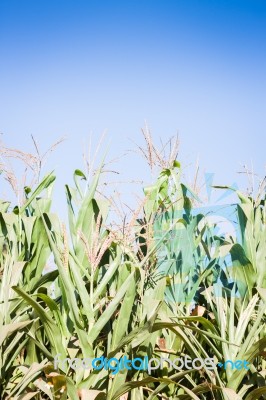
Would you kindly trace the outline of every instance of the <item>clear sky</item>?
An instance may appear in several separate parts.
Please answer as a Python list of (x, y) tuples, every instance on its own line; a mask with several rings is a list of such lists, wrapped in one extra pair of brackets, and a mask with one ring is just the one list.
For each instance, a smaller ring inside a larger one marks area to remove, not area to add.
[[(254, 170), (261, 176), (265, 175), (266, 113), (266, 0), (174, 0), (117, 1), (63, 0), (0, 0), (0, 130), (6, 144), (26, 150), (32, 149), (30, 134), (34, 135), (43, 150), (61, 136), (67, 135), (67, 139), (49, 161), (48, 169), (56, 168), (59, 178), (59, 186), (69, 180), (73, 169), (82, 167), (82, 147), (91, 134), (94, 142), (106, 129), (111, 157), (120, 155), (133, 146), (129, 139), (142, 144), (140, 129), (147, 120), (155, 138), (163, 137), (167, 139), (178, 131), (181, 140), (180, 157), (184, 165), (199, 159), (202, 170), (215, 173), (217, 183), (231, 183), (240, 177), (235, 173), (240, 170), (242, 164), (254, 165)], [(131, 154), (121, 160), (118, 167), (123, 173), (121, 179), (140, 179), (148, 177), (144, 164)], [(58, 208), (61, 201), (58, 196)]]

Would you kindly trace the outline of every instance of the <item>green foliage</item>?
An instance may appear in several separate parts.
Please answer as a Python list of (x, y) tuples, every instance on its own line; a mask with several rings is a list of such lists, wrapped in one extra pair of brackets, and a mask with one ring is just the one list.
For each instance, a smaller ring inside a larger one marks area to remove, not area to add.
[[(95, 175), (92, 182), (88, 182), (85, 174), (79, 170), (74, 171), (74, 189), (66, 185), (66, 197), (68, 208), (68, 225), (63, 224), (51, 211), (53, 184), (56, 176), (48, 174), (36, 188), (25, 188), (25, 203), (11, 210), (8, 202), (0, 202), (0, 383), (1, 399), (104, 399), (108, 400), (125, 399), (216, 399), (220, 400), (243, 399), (260, 399), (266, 392), (266, 368), (264, 359), (266, 352), (265, 322), (266, 306), (266, 276), (265, 271), (266, 251), (265, 198), (251, 199), (238, 192), (239, 200), (236, 213), (240, 235), (239, 239), (217, 235), (215, 224), (210, 226), (202, 210), (196, 213), (193, 205), (200, 200), (195, 193), (181, 182), (180, 164), (175, 160), (172, 167), (163, 170), (154, 185), (143, 189), (147, 198), (140, 217), (126, 236), (123, 231), (113, 231), (108, 227), (109, 203), (96, 195), (101, 169)], [(216, 361), (246, 359), (250, 364), (250, 370), (221, 370), (218, 366), (212, 371), (204, 368), (178, 371), (169, 367), (152, 371), (151, 375), (141, 370), (124, 370), (113, 376), (108, 370), (70, 369), (67, 364), (60, 365), (59, 369), (54, 369), (53, 360), (58, 353), (63, 358), (130, 357), (166, 358), (170, 360), (186, 355), (192, 358), (214, 357)]]

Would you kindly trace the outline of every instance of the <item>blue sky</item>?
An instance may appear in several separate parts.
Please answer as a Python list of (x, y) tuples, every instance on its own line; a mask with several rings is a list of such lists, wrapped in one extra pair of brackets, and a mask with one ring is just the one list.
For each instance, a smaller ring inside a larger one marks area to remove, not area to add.
[[(120, 155), (133, 146), (130, 140), (143, 144), (140, 131), (146, 119), (156, 140), (160, 137), (167, 139), (178, 131), (181, 143), (180, 158), (184, 166), (194, 162), (198, 157), (203, 172), (215, 172), (216, 183), (231, 183), (236, 180), (241, 183), (241, 176), (237, 173), (243, 164), (254, 165), (254, 170), (261, 176), (265, 176), (266, 80), (266, 2), (262, 0), (237, 0), (129, 1), (37, 0), (0, 0), (0, 130), (7, 145), (27, 150), (32, 150), (31, 133), (36, 138), (41, 148), (45, 149), (60, 137), (67, 134), (67, 139), (50, 159), (46, 169), (56, 168), (59, 177), (58, 188), (62, 188), (64, 183), (71, 180), (71, 170), (82, 167), (82, 145), (91, 135), (95, 144), (103, 131), (107, 131), (110, 158)], [(121, 180), (134, 179), (149, 179), (148, 168), (132, 153), (121, 159), (117, 167), (121, 172)], [(58, 194), (56, 207), (60, 208), (62, 200)]]

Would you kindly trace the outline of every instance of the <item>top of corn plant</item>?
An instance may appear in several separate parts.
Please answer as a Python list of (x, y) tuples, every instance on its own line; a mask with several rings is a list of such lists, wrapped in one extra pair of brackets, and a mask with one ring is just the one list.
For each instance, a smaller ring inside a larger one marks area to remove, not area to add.
[[(227, 238), (218, 235), (214, 226), (210, 226), (203, 212), (193, 209), (193, 205), (200, 200), (197, 194), (182, 182), (181, 167), (175, 156), (162, 163), (161, 154), (152, 146), (150, 134), (146, 133), (150, 162), (153, 167), (159, 159), (161, 170), (153, 184), (144, 188), (144, 200), (127, 225), (115, 230), (107, 224), (110, 202), (97, 194), (103, 163), (90, 180), (87, 174), (79, 170), (74, 170), (74, 186), (66, 185), (65, 191), (68, 208), (68, 224), (63, 223), (51, 210), (52, 192), (55, 176), (52, 172), (30, 189), (26, 188), (24, 201), (11, 211), (7, 202), (0, 202), (0, 365), (1, 371), (0, 384), (1, 398), (6, 399), (114, 399), (219, 399), (256, 399), (266, 393), (265, 374), (265, 320), (266, 298), (265, 275), (266, 250), (265, 215), (265, 191), (256, 200), (237, 191), (239, 202), (235, 210), (241, 238)], [(214, 357), (217, 363), (227, 360), (245, 359), (251, 364), (250, 370), (194, 370), (155, 370), (151, 376), (146, 371), (124, 370), (113, 376), (106, 370), (72, 370), (65, 364), (54, 370), (53, 359), (58, 354), (64, 358), (139, 356), (175, 358), (185, 355), (191, 358)], [(46, 269), (52, 259), (55, 269)]]

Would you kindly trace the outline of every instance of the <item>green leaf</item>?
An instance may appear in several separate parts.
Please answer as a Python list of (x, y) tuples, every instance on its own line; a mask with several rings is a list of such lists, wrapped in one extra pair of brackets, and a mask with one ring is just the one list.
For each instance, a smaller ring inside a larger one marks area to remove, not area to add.
[(15, 332), (21, 330), (32, 323), (32, 321), (27, 321), (23, 322), (13, 322), (9, 324), (5, 325), (1, 327), (0, 336), (0, 346), (2, 346), (3, 342), (11, 335)]
[(255, 389), (250, 392), (249, 393), (246, 398), (245, 400), (253, 400), (261, 398), (266, 392), (266, 386), (262, 386), (264, 387), (260, 387)]
[(27, 207), (31, 204), (33, 200), (35, 200), (38, 195), (45, 189), (49, 187), (54, 181), (56, 179), (55, 174), (54, 176), (52, 172), (51, 173), (47, 175), (33, 192), (31, 196), (24, 204), (19, 210), (20, 214), (23, 214)]
[(181, 168), (181, 166), (180, 162), (179, 162), (176, 160), (174, 160), (173, 165), (174, 166), (172, 167)]
[(74, 175), (82, 177), (85, 181), (86, 180), (86, 176), (85, 175), (81, 170), (77, 169), (76, 169), (74, 173)]
[(66, 354), (66, 350), (62, 343), (60, 330), (58, 326), (43, 308), (30, 296), (26, 293), (19, 287), (12, 287), (12, 289), (24, 299), (36, 312), (43, 324), (47, 335), (54, 348), (54, 351), (58, 354), (60, 353), (65, 356)]
[(153, 382), (159, 383), (161, 382), (169, 384), (174, 384), (176, 383), (172, 380), (167, 378), (159, 378), (147, 377), (142, 380), (138, 381), (135, 381), (127, 382), (119, 388), (111, 398), (110, 400), (118, 400), (123, 394), (127, 393), (136, 388), (145, 386), (150, 383), (155, 383)]

